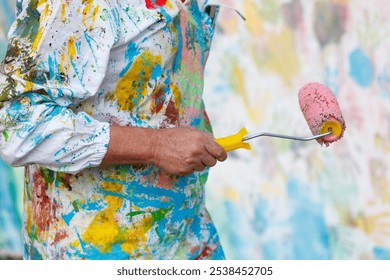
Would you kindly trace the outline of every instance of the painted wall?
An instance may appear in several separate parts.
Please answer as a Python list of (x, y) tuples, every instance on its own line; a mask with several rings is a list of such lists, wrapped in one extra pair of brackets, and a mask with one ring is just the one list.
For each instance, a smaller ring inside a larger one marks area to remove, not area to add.
[(251, 0), (239, 1), (225, 0), (225, 4), (237, 7), (247, 18), (246, 23), (228, 9), (222, 9), (219, 30), (216, 36), (207, 71), (206, 105), (217, 137), (234, 133), (244, 126), (251, 133), (262, 131), (294, 135), (307, 136), (311, 134), (298, 105), (298, 89), (306, 83), (313, 81), (324, 83), (334, 91), (344, 115), (347, 127), (344, 138), (329, 147), (322, 147), (316, 142), (300, 142), (264, 137), (251, 141), (252, 151), (238, 150), (230, 154), (230, 159), (212, 170), (208, 186), (208, 205), (220, 232), (227, 256), (233, 259), (390, 259), (390, 17), (390, 0), (359, 1), (353, 0), (304, 1), (300, 0)]
[(0, 161), (0, 259), (7, 258), (21, 258), (23, 249), (21, 231), (21, 209), (22, 191), (20, 183), (16, 176), (21, 176), (20, 174), (16, 174), (16, 170), (5, 164), (4, 162)]
[[(23, 170), (19, 168), (12, 168), (0, 160), (0, 259), (5, 258), (20, 258), (22, 254), (21, 222), (22, 204), (22, 194)], [(0, 60), (4, 57), (6, 48), (7, 41), (6, 39), (8, 30), (14, 18), (14, 0), (0, 0)]]
[(6, 38), (8, 30), (14, 19), (14, 9), (15, 1), (17, 0), (0, 0), (0, 58), (4, 58), (3, 57), (5, 53), (7, 43)]
[[(299, 108), (297, 92), (306, 82), (315, 81), (327, 84), (336, 94), (347, 125), (344, 138), (329, 147), (321, 147), (317, 142), (300, 142), (264, 137), (251, 141), (252, 151), (238, 150), (230, 153), (228, 160), (212, 169), (207, 188), (207, 203), (220, 234), (228, 259), (390, 259), (390, 18), (390, 0), (361, 1), (357, 0), (283, 0), (223, 0), (224, 4), (237, 7), (248, 20), (243, 22), (237, 14), (226, 8), (222, 8), (218, 28), (206, 73), (205, 101), (217, 137), (226, 136), (246, 127), (250, 133), (262, 131), (303, 136), (309, 136), (310, 132)], [(20, 219), (14, 216), (9, 224), (4, 222), (8, 212), (3, 209), (8, 196), (15, 196), (16, 205), (10, 204), (7, 209), (20, 209), (22, 171), (0, 163), (0, 208), (0, 249), (6, 245), (17, 253), (21, 247), (14, 230), (19, 226)], [(0, 0), (0, 53), (4, 52), (4, 32), (8, 27), (12, 13), (7, 10), (11, 0)], [(14, 241), (3, 241), (9, 236), (15, 236)]]

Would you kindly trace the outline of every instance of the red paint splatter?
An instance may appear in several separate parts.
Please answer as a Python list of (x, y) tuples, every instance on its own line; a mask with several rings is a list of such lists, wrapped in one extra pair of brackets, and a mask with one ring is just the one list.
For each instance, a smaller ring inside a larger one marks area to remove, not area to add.
[(64, 230), (60, 230), (62, 231), (59, 231), (55, 233), (54, 242), (51, 244), (53, 245), (64, 239), (68, 236), (66, 231)]
[(165, 118), (162, 124), (161, 123), (161, 128), (174, 126), (178, 126), (179, 122), (179, 113), (174, 101), (172, 100), (170, 100), (166, 109), (165, 116)]
[(55, 207), (47, 193), (48, 184), (45, 182), (43, 177), (37, 169), (33, 174), (32, 199), (33, 215), (33, 219), (36, 225), (39, 232), (44, 232), (48, 230), (50, 226), (54, 221), (54, 211)]
[(203, 250), (195, 259), (196, 260), (209, 259), (213, 252), (214, 251), (212, 247), (206, 246)]
[(166, 4), (167, 0), (146, 0), (146, 7), (149, 9), (153, 9), (157, 7), (155, 6), (164, 6)]
[(162, 109), (164, 104), (163, 100), (164, 90), (163, 88), (158, 88), (152, 96), (153, 96), (154, 106), (152, 109), (152, 113), (155, 114), (159, 113), (161, 109)]

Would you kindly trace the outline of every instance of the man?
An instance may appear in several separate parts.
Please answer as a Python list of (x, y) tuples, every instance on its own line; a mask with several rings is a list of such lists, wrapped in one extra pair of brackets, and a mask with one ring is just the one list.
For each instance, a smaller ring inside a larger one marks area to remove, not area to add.
[(214, 141), (202, 98), (204, 69), (214, 29), (214, 17), (206, 12), (207, 1), (156, 0), (90, 1), (53, 0), (49, 1), (27, 0), (18, 2), (17, 19), (10, 36), (8, 51), (0, 71), (0, 147), (2, 159), (15, 166), (26, 166), (24, 214), (25, 259), (224, 259), (216, 230), (205, 208), (204, 186), (207, 179), (208, 168), (227, 158), (226, 152)]

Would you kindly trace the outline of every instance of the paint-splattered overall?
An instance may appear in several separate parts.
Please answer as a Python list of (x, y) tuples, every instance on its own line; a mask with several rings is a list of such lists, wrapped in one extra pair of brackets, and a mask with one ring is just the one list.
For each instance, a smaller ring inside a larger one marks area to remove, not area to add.
[(214, 21), (205, 11), (208, 1), (151, 0), (20, 0), (17, 6), (17, 19), (12, 28), (7, 55), (1, 67), (0, 78), (0, 145), (1, 157), (13, 165), (26, 166), (24, 208), (24, 223), (25, 259), (224, 259), (216, 230), (205, 208), (204, 186), (208, 176), (208, 170), (183, 177), (175, 176), (170, 177), (162, 176), (159, 169), (153, 166), (113, 166), (105, 169), (98, 167), (107, 150), (110, 124), (157, 128), (191, 126), (212, 133), (202, 99), (204, 69), (213, 33)]

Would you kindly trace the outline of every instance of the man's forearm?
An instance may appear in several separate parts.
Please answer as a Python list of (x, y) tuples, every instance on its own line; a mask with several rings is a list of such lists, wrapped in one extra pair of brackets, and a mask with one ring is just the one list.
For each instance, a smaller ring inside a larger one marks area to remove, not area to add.
[(135, 127), (131, 127), (111, 126), (110, 133), (110, 140), (107, 152), (102, 162), (102, 165), (124, 164), (136, 165), (141, 164), (150, 164), (154, 165), (168, 173), (176, 175), (186, 175), (196, 171), (201, 171), (208, 166), (214, 166), (219, 161), (223, 161), (228, 157), (223, 148), (215, 142), (213, 137), (194, 128), (186, 127), (182, 127), (159, 129), (151, 129)]
[(124, 164), (132, 164), (136, 165), (141, 164), (151, 164), (154, 152), (157, 131), (154, 129), (136, 127), (120, 126), (111, 126), (110, 131), (110, 142), (105, 156), (102, 162), (102, 165)]

